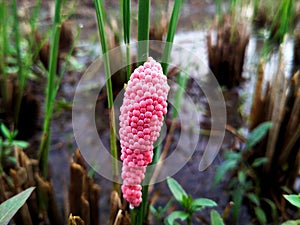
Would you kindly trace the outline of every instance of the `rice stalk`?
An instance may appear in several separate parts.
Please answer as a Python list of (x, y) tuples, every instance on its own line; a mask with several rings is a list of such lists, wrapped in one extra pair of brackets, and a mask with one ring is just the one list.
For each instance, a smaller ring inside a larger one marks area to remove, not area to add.
[[(103, 57), (105, 74), (106, 76), (106, 86), (108, 102), (109, 115), (110, 129), (110, 146), (111, 154), (114, 159), (112, 159), (112, 171), (114, 178), (114, 180), (117, 180), (119, 175), (117, 159), (118, 157), (116, 142), (116, 132), (115, 117), (113, 103), (113, 94), (111, 78), (110, 62), (109, 60), (108, 49), (105, 31), (104, 14), (104, 9), (103, 5), (102, 0), (94, 0), (97, 18), (98, 28), (99, 33)], [(119, 192), (119, 184), (115, 181), (113, 185), (115, 191)]]
[(39, 157), (38, 155), (39, 162), (39, 166), (43, 177), (47, 179), (48, 171), (48, 159), (50, 143), (51, 121), (55, 96), (55, 83), (57, 67), (58, 52), (61, 23), (61, 18), (60, 14), (61, 10), (61, 0), (55, 0), (55, 10), (53, 23), (52, 28), (52, 40), (50, 48), (50, 52), (49, 69), (47, 80), (46, 96), (45, 109), (45, 116), (43, 125), (43, 129), (40, 146), (39, 147)]

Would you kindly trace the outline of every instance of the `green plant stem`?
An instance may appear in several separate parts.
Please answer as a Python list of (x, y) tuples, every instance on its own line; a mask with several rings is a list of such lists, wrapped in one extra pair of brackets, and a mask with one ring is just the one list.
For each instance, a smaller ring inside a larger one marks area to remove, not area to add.
[(131, 62), (130, 57), (130, 17), (131, 11), (130, 0), (123, 0), (123, 24), (124, 36), (124, 40), (126, 47), (126, 64), (127, 78), (127, 82), (130, 78), (131, 71), (130, 60)]
[(174, 5), (171, 16), (167, 34), (166, 41), (162, 58), (162, 66), (164, 74), (167, 74), (169, 59), (170, 61), (170, 56), (172, 48), (172, 43), (173, 43), (177, 25), (179, 18), (181, 8), (182, 4), (182, 0), (175, 0)]
[(187, 225), (192, 225), (192, 219), (190, 215), (187, 219)]
[(151, 1), (149, 0), (139, 0), (138, 3), (138, 64), (142, 64), (145, 60), (146, 61), (149, 55), (149, 38), (150, 18), (150, 5)]
[[(103, 6), (101, 6), (101, 0), (94, 0), (96, 11), (98, 26), (103, 56), (104, 64), (104, 68), (106, 76), (106, 86), (108, 101), (109, 114), (110, 128), (110, 146), (111, 154), (114, 159), (112, 159), (112, 170), (114, 178), (114, 180), (117, 180), (119, 176), (117, 158), (118, 158), (116, 142), (116, 133), (115, 118), (113, 104), (113, 96), (112, 87), (111, 74), (109, 58), (108, 51), (107, 42), (105, 33), (104, 18)], [(114, 182), (114, 190), (116, 190), (119, 194), (119, 184), (116, 182)]]
[(142, 187), (142, 201), (139, 207), (130, 210), (131, 212), (131, 224), (134, 225), (140, 225), (144, 224), (145, 219), (146, 221), (148, 202), (148, 185), (146, 185)]
[(55, 82), (57, 67), (58, 51), (60, 31), (61, 27), (60, 16), (61, 0), (55, 0), (55, 9), (54, 20), (52, 30), (52, 40), (50, 50), (49, 72), (48, 74), (46, 94), (46, 98), (45, 117), (43, 127), (43, 132), (39, 149), (39, 166), (43, 177), (46, 178), (48, 173), (48, 160), (50, 141), (50, 133), (51, 129), (50, 127), (54, 101), (55, 97)]
[(126, 44), (126, 71), (127, 77), (126, 75), (127, 82), (130, 78), (131, 72), (131, 65), (130, 50), (130, 44), (128, 44), (130, 43)]
[(137, 219), (137, 210), (135, 207), (134, 209), (130, 209), (130, 213), (131, 223), (133, 225), (137, 224), (136, 217)]

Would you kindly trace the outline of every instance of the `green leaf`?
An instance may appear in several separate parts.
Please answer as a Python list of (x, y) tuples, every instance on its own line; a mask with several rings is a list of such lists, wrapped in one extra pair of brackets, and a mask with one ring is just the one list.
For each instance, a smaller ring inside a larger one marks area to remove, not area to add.
[(18, 162), (17, 161), (15, 157), (9, 156), (7, 159), (7, 161), (14, 164)]
[(159, 215), (158, 210), (156, 210), (156, 209), (153, 205), (149, 205), (151, 206), (149, 207), (152, 214), (156, 217), (160, 216)]
[(242, 153), (240, 152), (226, 151), (224, 154), (225, 159), (226, 159), (230, 160), (228, 159), (235, 160), (240, 160), (242, 157)]
[(182, 202), (182, 206), (186, 209), (190, 208), (191, 204), (193, 200), (192, 196), (188, 195), (187, 197), (185, 196), (183, 196)]
[(149, 206), (151, 212), (157, 219), (162, 220), (160, 219), (164, 218), (164, 216), (167, 211), (170, 207), (174, 199), (172, 198), (162, 207), (163, 206), (159, 206), (156, 208), (152, 205)]
[(217, 203), (212, 200), (205, 198), (198, 198), (194, 200), (193, 200), (191, 204), (191, 208), (193, 212), (199, 211), (200, 210), (204, 208), (205, 207), (213, 207), (217, 206)]
[(287, 221), (281, 224), (282, 225), (300, 225), (300, 220), (291, 220)]
[(10, 154), (12, 150), (12, 147), (10, 146), (9, 145), (7, 142), (5, 142), (3, 148), (4, 146), (3, 151), (3, 155), (6, 156)]
[(15, 130), (10, 133), (10, 138), (13, 139), (17, 136), (18, 132), (19, 131)]
[(259, 157), (261, 158), (256, 158), (252, 164), (252, 167), (258, 167), (264, 164), (268, 161), (268, 158), (266, 157)]
[(3, 124), (2, 123), (0, 127), (3, 134), (5, 138), (10, 139), (11, 135), (9, 129)]
[(249, 200), (257, 206), (260, 205), (260, 201), (257, 195), (253, 193), (249, 193), (247, 196)]
[(300, 194), (296, 195), (284, 195), (284, 198), (288, 201), (293, 205), (299, 208), (300, 208)]
[(186, 220), (189, 216), (189, 214), (183, 211), (175, 211), (171, 213), (166, 219), (166, 224), (169, 225), (176, 225), (179, 223), (175, 222), (176, 219), (180, 219), (182, 221)]
[(232, 193), (233, 203), (234, 201), (233, 210), (233, 215), (236, 220), (238, 219), (242, 203), (244, 194), (244, 189), (240, 188), (242, 187), (237, 187), (237, 189), (235, 189)]
[(68, 60), (69, 65), (70, 63), (70, 68), (68, 69), (79, 72), (83, 70), (85, 66), (84, 63), (81, 62), (74, 57), (69, 57)]
[(233, 160), (229, 159), (231, 160), (227, 160), (222, 163), (217, 169), (216, 174), (214, 178), (213, 186), (214, 186), (221, 181), (221, 180), (224, 176), (226, 172), (236, 167), (237, 163), (237, 160)]
[(183, 204), (184, 196), (187, 200), (188, 196), (187, 193), (185, 191), (178, 182), (174, 179), (170, 177), (169, 178), (168, 176), (167, 181), (168, 186), (176, 200), (181, 204), (183, 205), (184, 203)]
[(256, 145), (267, 133), (270, 128), (271, 128), (272, 124), (271, 122), (264, 122), (254, 129), (249, 135), (247, 139), (246, 146), (246, 150), (248, 150), (252, 147)]
[(162, 208), (161, 213), (163, 214), (167, 212), (167, 211), (170, 207), (173, 202), (173, 200), (175, 199), (171, 198), (166, 205)]
[(28, 142), (15, 140), (15, 141), (12, 142), (12, 144), (20, 148), (25, 149), (29, 146), (29, 143)]
[(215, 210), (212, 210), (210, 214), (211, 221), (211, 225), (224, 225), (224, 223), (222, 218), (219, 213)]
[(275, 203), (269, 199), (265, 198), (262, 198), (263, 202), (264, 201), (270, 206), (271, 210), (271, 214), (273, 221), (278, 221), (277, 207)]
[(12, 218), (16, 213), (23, 205), (29, 197), (34, 189), (35, 189), (35, 187), (31, 187), (9, 199), (4, 202), (0, 205), (0, 224), (3, 225), (7, 225)]
[(257, 218), (261, 224), (266, 224), (267, 222), (266, 216), (264, 211), (259, 207), (255, 207), (255, 214), (257, 217)]
[(238, 179), (240, 183), (241, 184), (245, 184), (246, 178), (245, 172), (243, 170), (239, 170), (241, 171), (238, 171)]

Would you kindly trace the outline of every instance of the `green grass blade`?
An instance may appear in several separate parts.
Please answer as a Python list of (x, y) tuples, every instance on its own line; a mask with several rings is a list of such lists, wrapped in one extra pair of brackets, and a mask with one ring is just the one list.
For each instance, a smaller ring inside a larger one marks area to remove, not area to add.
[(285, 34), (288, 33), (290, 27), (294, 18), (295, 12), (294, 5), (294, 0), (288, 0), (284, 1), (281, 1), (274, 19), (272, 22), (271, 26), (271, 30), (276, 30), (277, 28), (277, 26), (279, 26), (277, 31), (275, 35), (275, 37), (276, 39), (277, 37), (281, 44), (282, 42)]
[(45, 117), (43, 127), (43, 132), (39, 149), (39, 166), (42, 173), (43, 177), (47, 178), (48, 168), (48, 160), (50, 140), (50, 126), (53, 108), (53, 104), (55, 96), (55, 83), (57, 67), (58, 51), (59, 41), (61, 22), (60, 18), (61, 4), (61, 0), (55, 0), (55, 9), (54, 20), (52, 28), (52, 40), (50, 50), (49, 70), (47, 82), (46, 96), (46, 100)]
[(249, 150), (250, 149), (254, 146), (260, 141), (261, 141), (264, 136), (265, 136), (272, 126), (272, 122), (267, 121), (267, 122), (262, 123), (255, 128), (249, 135), (247, 139), (246, 146), (245, 145), (245, 150)]
[(170, 56), (172, 48), (172, 43), (173, 43), (177, 25), (179, 18), (181, 8), (182, 4), (182, 0), (175, 0), (175, 1), (171, 17), (168, 29), (167, 37), (166, 38), (166, 42), (162, 58), (162, 66), (164, 74), (166, 74), (168, 69), (168, 63), (170, 59)]
[(131, 68), (130, 65), (130, 44), (130, 21), (131, 7), (130, 0), (123, 0), (123, 26), (124, 36), (124, 40), (126, 47), (126, 60), (127, 70), (126, 68), (127, 74), (127, 82), (130, 78), (131, 71), (130, 68)]
[[(116, 142), (116, 133), (115, 118), (113, 104), (113, 98), (112, 83), (110, 74), (111, 74), (109, 58), (109, 56), (107, 53), (108, 50), (106, 37), (105, 33), (104, 18), (104, 8), (100, 5), (102, 4), (101, 0), (94, 0), (96, 11), (98, 26), (99, 33), (103, 56), (104, 63), (104, 67), (106, 78), (106, 87), (108, 99), (109, 116), (110, 126), (110, 146), (112, 157), (116, 159), (118, 158)], [(118, 165), (116, 160), (112, 160), (112, 171), (113, 175), (117, 180), (118, 176)], [(116, 183), (114, 183), (114, 189), (119, 192), (119, 185)]]
[(146, 61), (149, 55), (149, 38), (150, 18), (150, 5), (151, 1), (149, 0), (139, 0), (138, 3), (138, 63), (140, 64), (145, 61)]
[(113, 107), (113, 100), (112, 87), (112, 83), (110, 77), (111, 72), (110, 67), (109, 58), (108, 54), (105, 54), (108, 52), (108, 48), (105, 30), (104, 15), (103, 8), (101, 5), (101, 0), (94, 0), (95, 5), (96, 9), (97, 20), (98, 24), (98, 30), (99, 32), (101, 45), (104, 63), (104, 67), (107, 80), (106, 82), (108, 99), (108, 107), (111, 108)]
[(270, 30), (271, 34), (268, 38), (264, 43), (262, 51), (262, 57), (268, 57), (269, 53), (273, 50), (274, 46), (274, 44), (281, 44), (284, 40), (285, 35), (292, 30), (290, 29), (295, 25), (293, 25), (295, 17), (295, 0), (287, 0), (285, 1), (280, 1), (280, 3), (275, 13), (274, 17), (270, 26)]
[(14, 196), (4, 202), (0, 205), (0, 224), (5, 225), (9, 223), (9, 222), (17, 212), (25, 203), (27, 199), (28, 199), (35, 188), (36, 187), (31, 187)]
[(130, 19), (131, 5), (130, 0), (123, 0), (123, 22), (124, 40), (125, 44), (129, 44), (130, 40)]

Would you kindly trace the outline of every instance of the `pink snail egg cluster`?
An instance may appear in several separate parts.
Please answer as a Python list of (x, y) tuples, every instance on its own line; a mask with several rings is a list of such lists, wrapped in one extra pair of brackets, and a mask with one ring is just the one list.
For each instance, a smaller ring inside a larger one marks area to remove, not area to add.
[(123, 183), (122, 187), (123, 197), (129, 202), (131, 207), (138, 207), (142, 200), (141, 183), (144, 178), (146, 167), (152, 161), (153, 153), (153, 144), (157, 139), (163, 123), (163, 117), (167, 112), (167, 97), (169, 89), (166, 76), (163, 74), (161, 65), (149, 56), (147, 62), (140, 66), (132, 73), (124, 94), (123, 104), (120, 109), (121, 113), (120, 118), (120, 128), (121, 158), (123, 162), (122, 175)]

